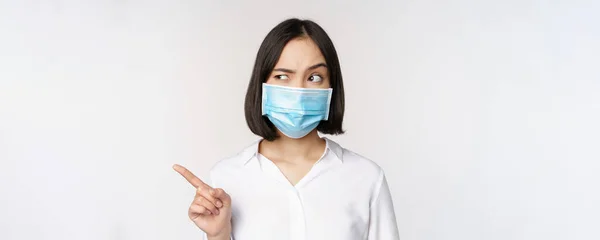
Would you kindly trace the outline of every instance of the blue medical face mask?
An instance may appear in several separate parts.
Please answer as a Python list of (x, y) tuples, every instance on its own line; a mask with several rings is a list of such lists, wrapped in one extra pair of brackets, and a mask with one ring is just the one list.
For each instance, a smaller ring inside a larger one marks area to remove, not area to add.
[(332, 88), (324, 89), (292, 88), (263, 83), (262, 94), (262, 115), (266, 115), (269, 119), (282, 133), (291, 138), (301, 138), (305, 136), (318, 126), (321, 120), (327, 120), (328, 118), (332, 93)]

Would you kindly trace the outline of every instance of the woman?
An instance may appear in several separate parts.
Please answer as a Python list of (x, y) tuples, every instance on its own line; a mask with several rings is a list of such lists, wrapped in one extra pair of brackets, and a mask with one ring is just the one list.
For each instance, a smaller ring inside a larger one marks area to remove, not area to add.
[(342, 125), (344, 110), (344, 92), (341, 72), (336, 51), (331, 40), (320, 26), (310, 20), (288, 19), (270, 31), (260, 46), (245, 100), (245, 116), (250, 130), (261, 138), (235, 156), (218, 162), (210, 172), (211, 185), (203, 182), (182, 166), (175, 165), (174, 169), (187, 179), (198, 190), (189, 210), (189, 217), (205, 234), (206, 239), (266, 240), (301, 239), (317, 240), (388, 239), (399, 239), (390, 192), (382, 169), (373, 162), (342, 147), (333, 141), (319, 136), (318, 132), (326, 134), (343, 134)]

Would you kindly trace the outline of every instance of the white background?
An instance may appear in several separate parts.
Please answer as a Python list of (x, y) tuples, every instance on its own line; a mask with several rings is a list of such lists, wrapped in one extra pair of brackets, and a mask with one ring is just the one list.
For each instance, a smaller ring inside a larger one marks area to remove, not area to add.
[(0, 1), (0, 239), (63, 239), (110, 240), (197, 239), (201, 234), (186, 216), (195, 190), (170, 168), (173, 163), (183, 164), (204, 178), (215, 161), (233, 155), (257, 138), (247, 129), (243, 112), (244, 96), (257, 49), (267, 32), (286, 17), (311, 18), (324, 27), (336, 45), (342, 65), (346, 94), (345, 135), (331, 138), (348, 148), (372, 159), (385, 169), (394, 200), (402, 240), (600, 239), (600, 176), (600, 66), (600, 5), (598, 1), (527, 1), (411, 0), (365, 3), (306, 1), (202, 1), (196, 0)]

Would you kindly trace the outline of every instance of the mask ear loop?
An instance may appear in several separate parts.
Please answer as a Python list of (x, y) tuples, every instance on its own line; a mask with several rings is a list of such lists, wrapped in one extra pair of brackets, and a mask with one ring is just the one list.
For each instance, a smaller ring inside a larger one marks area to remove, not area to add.
[(331, 101), (333, 89), (331, 88), (329, 88), (328, 91), (327, 109), (326, 113), (325, 118), (324, 120), (327, 121), (329, 117), (329, 114), (331, 106)]
[(261, 97), (261, 115), (264, 116), (265, 114), (265, 108), (266, 96), (265, 91), (266, 93), (265, 88), (265, 83), (262, 84)]

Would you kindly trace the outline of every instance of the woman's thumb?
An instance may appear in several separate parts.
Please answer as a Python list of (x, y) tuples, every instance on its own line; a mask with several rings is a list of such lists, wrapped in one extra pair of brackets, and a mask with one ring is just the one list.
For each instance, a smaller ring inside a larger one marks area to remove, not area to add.
[(222, 201), (224, 207), (228, 207), (231, 206), (231, 199), (230, 197), (223, 189), (219, 188), (215, 188), (213, 192), (213, 197), (215, 197)]

